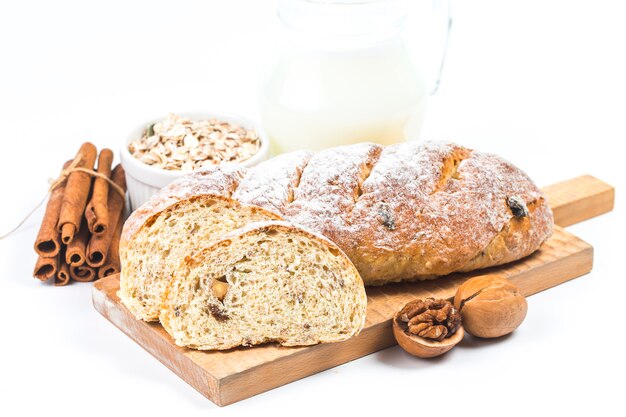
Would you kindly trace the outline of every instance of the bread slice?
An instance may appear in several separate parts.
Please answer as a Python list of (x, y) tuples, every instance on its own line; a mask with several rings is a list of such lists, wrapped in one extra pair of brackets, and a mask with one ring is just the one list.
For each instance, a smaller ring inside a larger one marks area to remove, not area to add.
[(364, 324), (367, 300), (362, 280), (353, 264), (341, 250), (328, 239), (285, 222), (271, 221), (250, 224), (225, 236), (219, 241), (188, 258), (174, 274), (164, 298), (160, 321), (177, 345), (204, 350), (222, 350), (242, 345), (247, 346), (276, 341), (285, 346), (307, 345), (344, 340), (359, 333)]
[(163, 294), (174, 271), (186, 257), (231, 231), (251, 222), (278, 218), (280, 217), (262, 208), (243, 205), (226, 197), (207, 194), (201, 194), (181, 200), (165, 208), (148, 218), (129, 240), (122, 240), (120, 252), (122, 268), (120, 280), (120, 290), (118, 294), (125, 305), (137, 318), (149, 321), (158, 320)]

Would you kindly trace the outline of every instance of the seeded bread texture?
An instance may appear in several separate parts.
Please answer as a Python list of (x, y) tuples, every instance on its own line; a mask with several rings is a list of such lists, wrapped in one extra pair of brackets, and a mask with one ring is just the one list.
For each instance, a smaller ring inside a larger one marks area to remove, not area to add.
[(276, 341), (285, 346), (311, 345), (322, 342), (334, 342), (344, 340), (359, 333), (364, 324), (367, 303), (363, 283), (354, 265), (338, 247), (326, 238), (284, 222), (271, 221), (251, 224), (225, 235), (220, 240), (190, 257), (174, 273), (164, 298), (160, 321), (177, 345), (198, 349), (227, 349), (242, 345), (247, 346)]
[(203, 194), (178, 201), (147, 220), (130, 241), (124, 241), (120, 248), (120, 254), (122, 265), (119, 296), (130, 311), (138, 318), (148, 321), (158, 320), (163, 294), (173, 272), (185, 258), (228, 232), (252, 222), (279, 217), (259, 207), (246, 206), (219, 196)]

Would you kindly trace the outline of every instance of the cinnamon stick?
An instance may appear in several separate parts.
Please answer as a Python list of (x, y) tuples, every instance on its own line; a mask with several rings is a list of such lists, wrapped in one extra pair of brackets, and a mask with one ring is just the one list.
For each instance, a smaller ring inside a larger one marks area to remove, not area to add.
[(50, 257), (44, 257), (39, 255), (34, 269), (33, 276), (41, 281), (45, 281), (56, 275), (58, 269), (59, 259), (59, 255), (58, 252), (56, 256)]
[(70, 281), (70, 271), (69, 273), (70, 268), (69, 265), (61, 260), (60, 263), (59, 268), (56, 275), (55, 286), (63, 286), (67, 285)]
[(98, 278), (101, 278), (118, 273), (120, 272), (120, 268), (119, 245), (121, 233), (123, 225), (123, 219), (121, 215), (111, 242), (106, 258), (106, 262), (99, 268), (98, 273)]
[[(88, 265), (95, 268), (100, 267), (105, 263), (105, 259), (117, 228), (115, 227), (109, 227), (105, 233), (101, 234), (92, 235), (87, 247), (87, 259), (86, 261)], [(123, 196), (116, 192), (112, 192), (108, 194), (108, 210), (109, 224), (113, 224), (117, 225), (122, 216), (125, 202)], [(124, 169), (118, 164), (112, 172), (111, 177), (112, 181), (125, 191), (126, 185)]]
[(75, 266), (69, 266), (69, 273), (72, 279), (78, 282), (88, 282), (93, 281), (96, 276), (96, 269), (92, 268), (87, 265), (79, 265)]
[(73, 240), (67, 247), (65, 253), (64, 261), (71, 266), (76, 266), (84, 264), (86, 259), (86, 249), (90, 236), (87, 223), (83, 221), (78, 232)]
[[(57, 255), (61, 249), (60, 240), (60, 236), (57, 230), (57, 224), (59, 219), (65, 186), (65, 181), (57, 186), (51, 191), (43, 218), (34, 246), (36, 252), (42, 257), (52, 257)], [(65, 170), (71, 162), (71, 160), (64, 163), (62, 170)]]
[[(73, 171), (69, 175), (67, 180), (61, 208), (57, 230), (61, 232), (61, 240), (66, 245), (71, 243), (80, 226), (84, 213), (91, 186), (92, 180), (90, 173), (78, 171)], [(91, 142), (87, 142), (82, 145), (77, 154), (75, 160), (78, 160), (76, 167), (89, 170), (93, 170), (97, 154), (96, 148)]]
[[(86, 207), (85, 213), (85, 217), (87, 221), (89, 231), (93, 234), (103, 234), (109, 226), (108, 221), (108, 210), (107, 205), (109, 189), (109, 183), (104, 178), (96, 177), (94, 181), (91, 198)], [(98, 156), (98, 161), (97, 172), (103, 175), (108, 179), (111, 175), (111, 167), (113, 159), (113, 152), (109, 149), (103, 149)], [(115, 225), (110, 226), (115, 228)]]

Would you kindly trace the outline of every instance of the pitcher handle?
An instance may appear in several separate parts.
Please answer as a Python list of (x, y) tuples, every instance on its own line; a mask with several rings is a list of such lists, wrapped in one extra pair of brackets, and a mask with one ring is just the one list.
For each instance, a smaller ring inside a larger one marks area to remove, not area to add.
[(439, 63), (439, 68), (435, 71), (434, 84), (431, 91), (431, 95), (435, 94), (440, 86), (441, 78), (444, 66), (452, 24), (452, 17), (451, 0), (432, 0), (432, 4), (433, 16), (436, 21), (434, 27), (437, 28), (442, 28), (442, 32), (438, 36), (441, 41), (441, 45), (442, 45), (439, 59), (433, 62)]

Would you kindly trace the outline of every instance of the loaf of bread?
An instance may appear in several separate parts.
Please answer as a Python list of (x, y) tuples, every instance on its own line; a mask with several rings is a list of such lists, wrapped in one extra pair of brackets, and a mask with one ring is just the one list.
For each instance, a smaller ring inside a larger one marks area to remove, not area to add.
[(174, 273), (165, 294), (160, 320), (177, 345), (200, 349), (227, 349), (242, 345), (247, 346), (274, 341), (286, 346), (306, 345), (344, 340), (358, 333), (364, 325), (367, 301), (363, 283), (355, 267), (344, 253), (328, 239), (285, 222), (271, 221), (250, 224), (225, 235), (208, 247), (187, 258)]
[(367, 143), (332, 148), (318, 152), (297, 152), (280, 155), (247, 171), (230, 198), (241, 203), (257, 205), (282, 216), (285, 220), (308, 227), (331, 239), (347, 254), (359, 271), (366, 285), (380, 285), (392, 282), (430, 279), (460, 271), (466, 271), (498, 265), (519, 259), (533, 253), (552, 234), (553, 218), (548, 203), (540, 190), (524, 172), (501, 157), (472, 150), (452, 143), (432, 142), (405, 142), (385, 147)]
[(192, 173), (167, 187), (132, 215), (124, 226), (120, 247), (122, 267), (120, 296), (130, 310), (144, 320), (154, 320), (158, 317), (163, 292), (177, 264), (197, 250), (208, 246), (223, 234), (253, 221), (282, 219), (322, 234), (344, 251), (356, 267), (366, 285), (380, 285), (392, 282), (430, 279), (458, 271), (468, 271), (510, 262), (531, 254), (551, 235), (553, 223), (552, 213), (542, 193), (525, 173), (502, 158), (449, 143), (431, 142), (406, 142), (385, 147), (367, 143), (332, 148), (318, 152), (298, 151), (277, 156), (248, 170), (226, 165)]

